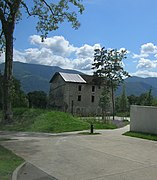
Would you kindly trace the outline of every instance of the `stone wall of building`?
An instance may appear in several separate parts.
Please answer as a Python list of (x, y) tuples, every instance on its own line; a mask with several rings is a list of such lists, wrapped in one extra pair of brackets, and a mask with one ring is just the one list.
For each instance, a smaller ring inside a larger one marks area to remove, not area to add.
[(97, 85), (93, 85), (85, 83), (75, 83), (65, 82), (60, 76), (56, 76), (56, 78), (54, 79), (52, 84), (51, 84), (49, 96), (50, 102), (50, 106), (55, 109), (58, 110), (69, 112), (76, 115), (85, 116), (97, 115), (101, 115), (101, 109), (99, 106), (100, 94), (101, 96), (102, 90), (103, 88)]

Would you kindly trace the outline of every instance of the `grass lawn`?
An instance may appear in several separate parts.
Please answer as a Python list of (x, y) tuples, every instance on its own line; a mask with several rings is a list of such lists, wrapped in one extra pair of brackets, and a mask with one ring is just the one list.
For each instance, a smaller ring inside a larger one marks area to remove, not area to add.
[(157, 135), (144, 133), (136, 132), (127, 132), (122, 135), (124, 135), (132, 137), (140, 138), (150, 140), (157, 141)]
[(21, 158), (12, 153), (10, 150), (8, 150), (2, 146), (0, 144), (0, 180), (9, 180), (13, 171), (23, 162), (25, 161)]
[[(73, 117), (71, 114), (62, 112), (48, 110), (38, 109), (19, 108), (15, 108), (13, 113), (14, 113), (14, 122), (8, 125), (0, 125), (0, 130), (16, 131), (41, 132), (53, 133), (68, 132), (73, 131), (88, 130), (90, 127), (90, 122), (76, 117)], [(105, 124), (101, 122), (95, 121), (93, 122), (94, 126), (94, 129), (113, 129), (117, 128), (117, 126), (113, 124)]]

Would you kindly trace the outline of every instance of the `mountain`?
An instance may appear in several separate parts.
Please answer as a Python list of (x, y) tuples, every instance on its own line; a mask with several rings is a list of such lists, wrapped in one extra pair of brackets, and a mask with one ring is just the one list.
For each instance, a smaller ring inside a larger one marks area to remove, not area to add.
[[(26, 93), (37, 90), (41, 90), (46, 92), (47, 94), (49, 91), (50, 86), (49, 82), (53, 75), (57, 72), (75, 73), (79, 73), (80, 75), (80, 72), (75, 70), (63, 69), (57, 66), (49, 66), (34, 64), (30, 64), (18, 62), (13, 62), (13, 73), (14, 77), (20, 80), (22, 88)], [(152, 92), (153, 96), (157, 97), (157, 77), (155, 77), (143, 78), (134, 76), (126, 79), (125, 80), (126, 94), (128, 96), (132, 94), (138, 96), (142, 93), (148, 92), (152, 87)], [(122, 85), (116, 90), (116, 95), (120, 95), (122, 93), (122, 89), (123, 85)], [(0, 65), (0, 71), (4, 72), (3, 71), (4, 67), (4, 63), (3, 63), (1, 64)]]
[[(13, 62), (13, 74), (16, 79), (20, 80), (22, 88), (26, 93), (37, 90), (41, 90), (46, 92), (47, 94), (49, 91), (50, 86), (49, 82), (53, 75), (57, 72), (75, 73), (79, 73), (79, 74), (81, 73), (75, 70), (63, 69), (57, 66), (48, 66), (36, 64), (30, 64), (18, 62)], [(1, 64), (0, 65), (0, 71), (4, 72), (4, 63), (3, 63)]]
[[(157, 97), (157, 77), (152, 77), (144, 78), (133, 76), (128, 78), (124, 81), (126, 90), (127, 97), (128, 96), (132, 94), (137, 95), (135, 96), (139, 96), (142, 93), (148, 92), (150, 89), (151, 87), (153, 96)], [(122, 91), (123, 85), (121, 85), (117, 90), (116, 95), (120, 95)]]

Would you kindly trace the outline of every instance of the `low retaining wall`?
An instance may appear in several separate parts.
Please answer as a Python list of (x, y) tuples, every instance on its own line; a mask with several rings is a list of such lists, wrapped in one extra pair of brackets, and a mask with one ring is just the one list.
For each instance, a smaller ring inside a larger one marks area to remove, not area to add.
[(131, 106), (130, 117), (130, 131), (139, 132), (149, 133), (153, 134), (157, 134), (157, 107), (147, 106), (141, 106), (133, 105)]

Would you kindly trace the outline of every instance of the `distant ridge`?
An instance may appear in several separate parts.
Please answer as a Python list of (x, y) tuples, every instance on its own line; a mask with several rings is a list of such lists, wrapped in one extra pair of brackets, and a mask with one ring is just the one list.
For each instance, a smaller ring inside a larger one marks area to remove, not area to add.
[[(45, 93), (49, 93), (50, 84), (49, 83), (50, 80), (55, 73), (58, 72), (74, 73), (81, 74), (81, 72), (74, 70), (67, 69), (63, 69), (57, 66), (50, 66), (35, 64), (30, 64), (18, 62), (13, 62), (13, 75), (19, 80), (20, 80), (22, 87), (25, 93), (26, 93), (37, 90), (41, 90), (47, 92)], [(157, 77), (152, 77), (144, 78), (133, 76), (134, 77), (128, 78), (125, 81), (126, 92), (127, 96), (133, 94), (137, 96), (138, 96), (142, 93), (148, 92), (152, 87), (152, 92), (153, 96), (157, 97)], [(117, 89), (116, 94), (118, 96), (121, 94), (122, 90), (122, 85)], [(4, 66), (4, 63), (0, 64), (0, 69), (3, 73)]]
[[(149, 91), (151, 87), (152, 91), (152, 93), (154, 97), (157, 97), (157, 77), (153, 77), (143, 78), (134, 76), (129, 78), (128, 78), (124, 81), (126, 90), (126, 95), (128, 96), (133, 94), (134, 95), (138, 96), (142, 93), (145, 93)], [(121, 94), (123, 85), (121, 85), (117, 90), (116, 94), (119, 95)]]
[[(67, 69), (63, 69), (57, 66), (49, 66), (36, 64), (32, 64), (17, 62), (13, 62), (13, 73), (14, 77), (20, 80), (22, 88), (24, 91), (26, 93), (37, 90), (37, 91), (39, 90), (43, 91), (47, 93), (49, 92), (50, 85), (49, 82), (52, 76), (57, 72), (77, 73), (79, 73), (80, 75), (81, 72), (74, 70)], [(0, 64), (0, 69), (3, 73), (4, 67), (4, 63)]]

